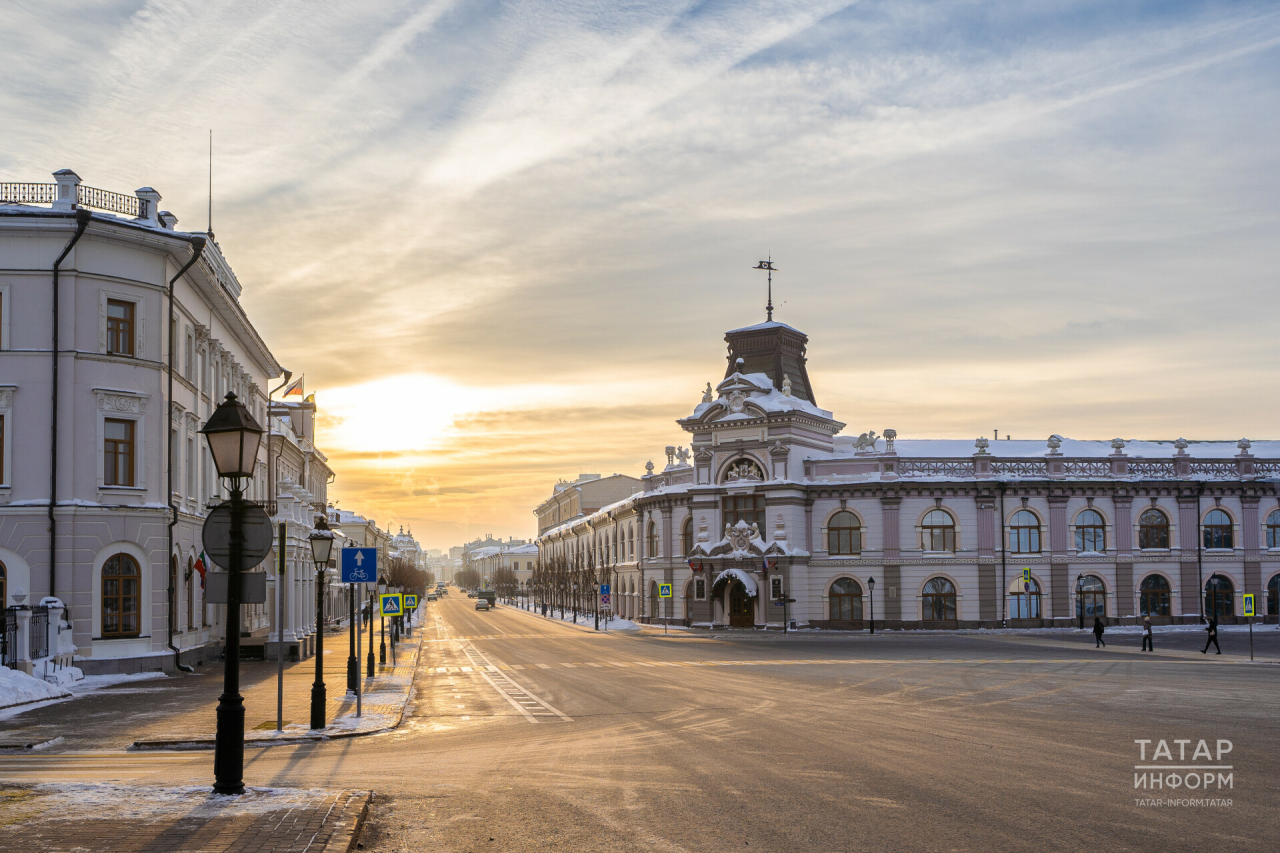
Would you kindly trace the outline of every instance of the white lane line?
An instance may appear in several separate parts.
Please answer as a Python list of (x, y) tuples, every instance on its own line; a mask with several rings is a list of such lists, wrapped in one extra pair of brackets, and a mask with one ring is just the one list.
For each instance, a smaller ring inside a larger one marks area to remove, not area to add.
[[(554, 714), (566, 722), (572, 722), (572, 718), (538, 697), (529, 690), (513, 680), (507, 675), (498, 672), (498, 678), (509, 683), (531, 700), (546, 710)], [(493, 666), (488, 658), (479, 650), (473, 647), (466, 649), (469, 656), (473, 655), (479, 658), (487, 664)], [(481, 674), (497, 688), (497, 684), (489, 676), (481, 670)], [(503, 691), (499, 690), (506, 698), (514, 704), (514, 700)]]

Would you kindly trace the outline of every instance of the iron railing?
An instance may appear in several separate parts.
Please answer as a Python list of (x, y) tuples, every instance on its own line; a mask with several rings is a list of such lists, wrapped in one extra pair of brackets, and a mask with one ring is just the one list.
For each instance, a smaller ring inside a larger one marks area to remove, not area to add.
[(1066, 476), (1089, 477), (1109, 477), (1113, 474), (1110, 460), (1072, 459), (1063, 461), (1063, 471)]
[(1048, 477), (1048, 462), (1043, 459), (1020, 459), (994, 458), (991, 462), (991, 472), (996, 475), (1036, 477)]
[(57, 200), (57, 193), (58, 185), (53, 183), (38, 183), (0, 182), (0, 202), (17, 203), (52, 203)]
[(10, 668), (17, 668), (17, 625), (16, 608), (11, 607), (0, 612), (0, 616), (3, 620), (3, 632), (0, 636), (0, 665)]
[(1214, 460), (1212, 461), (1194, 461), (1189, 464), (1189, 472), (1194, 475), (1199, 474), (1216, 477), (1233, 479), (1239, 477), (1239, 467), (1235, 460)]
[(49, 653), (48, 640), (49, 608), (45, 606), (38, 606), (33, 608), (30, 623), (30, 641), (29, 648), (31, 660), (37, 660), (47, 657)]
[[(98, 209), (134, 217), (142, 215), (142, 201), (135, 195), (130, 195), (77, 184), (77, 202), (79, 206)], [(47, 204), (58, 201), (58, 183), (47, 183), (2, 182), (0, 186), (0, 203)]]

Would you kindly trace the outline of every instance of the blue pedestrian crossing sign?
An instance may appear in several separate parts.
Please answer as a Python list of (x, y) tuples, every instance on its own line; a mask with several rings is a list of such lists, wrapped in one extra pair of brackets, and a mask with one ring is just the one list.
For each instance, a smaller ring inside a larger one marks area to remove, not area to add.
[(668, 583), (659, 584), (659, 598), (672, 598), (672, 584)]
[(418, 605), (418, 596), (415, 594), (404, 594), (404, 606), (406, 610), (414, 610)]
[(402, 603), (402, 595), (398, 593), (381, 595), (381, 611), (382, 615), (387, 616), (401, 615), (403, 611)]
[(611, 585), (607, 584), (602, 584), (600, 587), (600, 594), (604, 596), (608, 596), (611, 592)]
[(377, 573), (376, 565), (377, 561), (377, 552), (375, 547), (361, 547), (357, 548), (344, 548), (341, 552), (341, 583), (370, 583), (376, 581)]
[(1029, 568), (1025, 568), (1022, 570), (1023, 576), (1023, 580), (1024, 584), (1030, 583), (1031, 579), (1031, 571)]
[(1247, 617), (1251, 617), (1255, 615), (1255, 594), (1249, 593), (1243, 595), (1243, 615)]

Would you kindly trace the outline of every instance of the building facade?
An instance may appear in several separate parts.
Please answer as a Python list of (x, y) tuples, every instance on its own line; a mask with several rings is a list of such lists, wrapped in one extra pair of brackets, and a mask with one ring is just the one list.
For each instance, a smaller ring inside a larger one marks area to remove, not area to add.
[[(1242, 594), (1252, 592), (1274, 622), (1280, 585), (1280, 507), (1277, 503), (1280, 441), (1074, 441), (1054, 435), (1044, 441), (899, 439), (894, 429), (843, 436), (844, 424), (817, 405), (806, 367), (808, 337), (783, 323), (769, 322), (727, 333), (728, 363), (724, 376), (678, 424), (690, 435), (690, 449), (668, 447), (663, 471), (648, 464), (642, 492), (541, 531), (537, 541), (543, 566), (563, 566), (611, 585), (611, 608), (626, 618), (721, 626), (861, 628), (871, 619), (887, 627), (1065, 626), (1085, 620), (1187, 622), (1208, 614), (1232, 622), (1241, 614)], [(662, 583), (673, 584), (673, 598), (659, 598)]]
[[(52, 597), (64, 601), (79, 664), (87, 673), (167, 668), (215, 659), (221, 653), (223, 607), (206, 603), (201, 578), (201, 528), (209, 509), (227, 497), (199, 430), (226, 395), (233, 392), (263, 426), (268, 424), (268, 381), (283, 371), (240, 305), (241, 285), (212, 235), (177, 231), (175, 216), (159, 209), (160, 194), (146, 186), (131, 196), (85, 187), (74, 172), (62, 170), (51, 184), (0, 184), (0, 598), (6, 606)], [(268, 460), (270, 441), (264, 441), (246, 498), (267, 503), (273, 496)], [(263, 633), (271, 622), (270, 606), (246, 604), (241, 626), (245, 632)], [(305, 503), (323, 506), (324, 488), (307, 481)]]

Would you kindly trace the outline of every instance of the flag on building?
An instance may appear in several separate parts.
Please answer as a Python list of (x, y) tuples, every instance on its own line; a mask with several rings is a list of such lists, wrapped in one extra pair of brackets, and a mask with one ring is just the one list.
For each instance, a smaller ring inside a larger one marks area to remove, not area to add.
[(201, 580), (201, 588), (205, 589), (205, 579), (207, 568), (207, 555), (203, 550), (194, 565), (194, 569), (199, 573)]
[(291, 396), (297, 396), (302, 397), (304, 394), (304, 385), (305, 373), (296, 380), (291, 383), (284, 389), (283, 397), (287, 398)]

